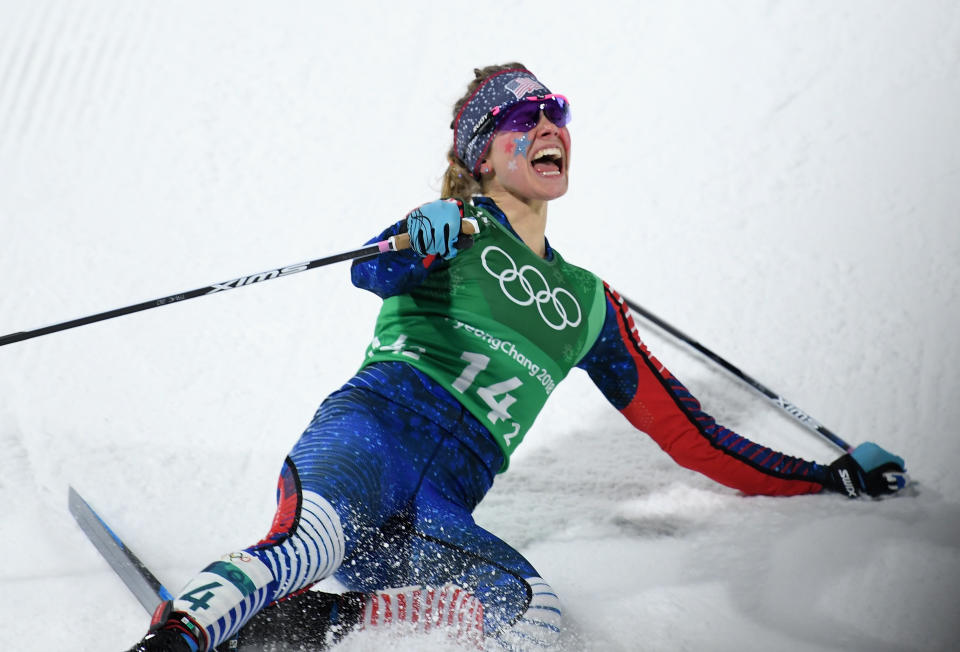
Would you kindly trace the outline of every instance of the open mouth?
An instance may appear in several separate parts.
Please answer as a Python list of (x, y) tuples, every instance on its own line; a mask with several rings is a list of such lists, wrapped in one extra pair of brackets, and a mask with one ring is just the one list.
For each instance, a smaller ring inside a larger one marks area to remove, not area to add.
[(558, 176), (562, 174), (563, 168), (563, 154), (561, 149), (557, 147), (547, 147), (535, 153), (531, 160), (531, 165), (538, 174), (542, 176)]

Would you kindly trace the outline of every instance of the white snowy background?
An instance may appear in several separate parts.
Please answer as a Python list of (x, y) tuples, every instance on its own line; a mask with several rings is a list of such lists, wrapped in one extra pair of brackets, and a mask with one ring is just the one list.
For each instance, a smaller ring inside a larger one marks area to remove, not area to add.
[[(679, 467), (609, 406), (581, 372), (570, 374), (477, 514), (478, 521), (520, 549), (563, 596), (567, 617), (564, 650), (955, 650), (960, 599), (960, 7), (952, 0), (617, 2), (197, 2), (2, 0), (0, 4), (0, 336), (351, 249), (438, 192), (450, 136), (450, 108), (478, 66), (521, 60), (574, 106), (571, 190), (551, 206), (548, 235), (566, 259), (594, 270), (622, 292), (777, 390), (853, 444), (870, 439), (905, 457), (916, 485), (896, 499), (849, 501), (836, 494), (787, 499), (747, 498)], [(359, 366), (380, 300), (350, 286), (347, 263), (0, 348), (0, 650), (125, 650), (146, 630), (146, 615), (77, 528), (66, 508), (67, 486), (75, 486), (173, 590), (219, 554), (259, 541), (272, 519), (276, 473), (318, 404)], [(643, 325), (644, 339), (719, 421), (762, 443), (827, 463), (840, 453), (710, 365)], [(342, 649), (445, 649), (442, 641), (391, 643), (359, 635)]]

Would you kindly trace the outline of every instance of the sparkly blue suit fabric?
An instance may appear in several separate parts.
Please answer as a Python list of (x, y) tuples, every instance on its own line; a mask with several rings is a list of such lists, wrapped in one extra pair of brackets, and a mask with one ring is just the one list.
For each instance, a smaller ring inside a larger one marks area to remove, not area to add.
[(346, 556), (335, 577), (352, 590), (366, 591), (413, 585), (441, 586), (450, 581), (471, 591), (484, 604), (485, 628), (491, 632), (506, 626), (523, 613), (530, 601), (530, 587), (524, 579), (539, 575), (516, 550), (475, 523), (470, 513), (490, 488), (504, 454), (485, 428), (446, 391), (408, 364), (389, 362), (366, 366), (341, 389), (325, 400), (289, 456), (303, 488), (325, 497), (340, 515), (346, 540)]

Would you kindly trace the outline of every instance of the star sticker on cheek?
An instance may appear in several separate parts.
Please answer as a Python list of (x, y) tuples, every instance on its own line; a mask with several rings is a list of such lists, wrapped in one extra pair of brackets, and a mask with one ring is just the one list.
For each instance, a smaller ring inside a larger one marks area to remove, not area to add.
[(512, 159), (508, 161), (507, 166), (508, 170), (512, 172), (517, 170), (518, 166), (515, 160), (513, 159)]
[(530, 142), (525, 133), (523, 136), (514, 140), (516, 147), (515, 156), (526, 156), (527, 150), (529, 148)]

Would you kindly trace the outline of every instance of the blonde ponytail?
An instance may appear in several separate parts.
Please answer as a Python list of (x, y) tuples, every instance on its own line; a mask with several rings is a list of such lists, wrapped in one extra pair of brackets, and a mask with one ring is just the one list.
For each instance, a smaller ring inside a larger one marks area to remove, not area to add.
[(466, 169), (451, 147), (448, 156), (449, 164), (442, 178), (441, 199), (454, 198), (468, 203), (472, 196), (481, 192), (481, 187), (477, 180), (473, 177), (470, 171)]

